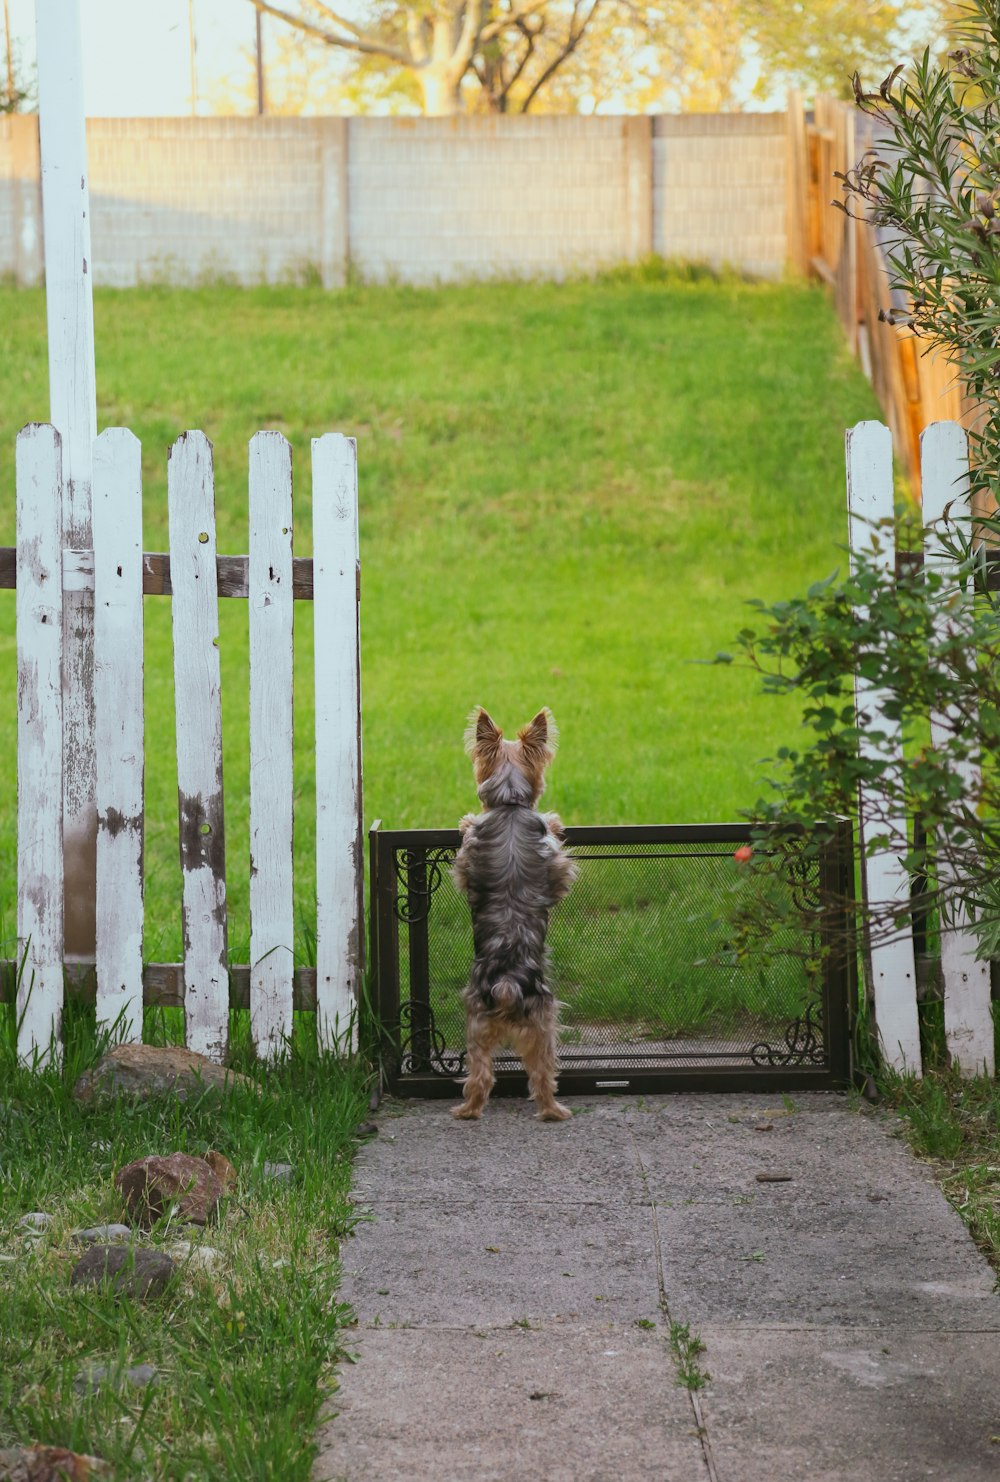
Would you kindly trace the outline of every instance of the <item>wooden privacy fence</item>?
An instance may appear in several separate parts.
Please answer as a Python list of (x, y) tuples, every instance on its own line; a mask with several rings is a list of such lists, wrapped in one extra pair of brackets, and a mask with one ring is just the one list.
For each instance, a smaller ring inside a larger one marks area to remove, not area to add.
[[(990, 963), (976, 959), (976, 937), (959, 912), (951, 929), (941, 931), (940, 973), (947, 1047), (951, 1061), (966, 1074), (995, 1073)], [(896, 1070), (920, 1075), (922, 1068), (917, 1005), (921, 987), (912, 929), (907, 927), (867, 944), (865, 975), (883, 1055)], [(895, 569), (897, 557), (892, 536), (894, 505), (891, 432), (879, 422), (863, 422), (848, 431), (846, 439), (848, 506), (852, 560), (863, 550), (890, 572)], [(969, 517), (968, 439), (965, 430), (955, 422), (937, 422), (922, 434), (923, 524), (932, 532), (922, 558), (946, 575), (953, 562), (933, 536), (947, 513), (951, 520)], [(858, 803), (864, 891), (869, 909), (908, 908), (911, 885), (904, 866), (908, 820), (888, 815), (876, 790), (862, 787)], [(886, 743), (876, 747), (865, 736), (876, 731), (887, 737), (891, 765), (903, 767), (903, 739), (900, 722), (885, 713), (885, 696), (859, 676), (856, 681), (856, 706), (863, 754), (887, 756)], [(929, 718), (932, 743), (944, 739), (947, 717), (933, 713)], [(978, 779), (975, 767), (967, 764), (963, 781), (969, 795), (976, 795)], [(892, 843), (869, 852), (871, 842), (888, 838)]]
[(905, 325), (890, 322), (907, 308), (890, 287), (884, 246), (877, 231), (865, 222), (849, 218), (832, 203), (847, 201), (835, 172), (848, 173), (878, 141), (876, 124), (852, 104), (830, 97), (817, 97), (811, 118), (804, 110), (801, 95), (793, 91), (788, 98), (787, 236), (789, 261), (798, 272), (821, 279), (830, 289), (848, 341), (872, 383), (913, 490), (919, 498), (921, 483), (920, 434), (931, 423), (948, 418), (969, 425), (973, 410), (946, 356), (925, 347)]
[[(107, 429), (93, 443), (93, 550), (64, 548), (61, 440), (53, 426), (34, 424), (19, 433), (16, 454), (17, 545), (2, 584), (16, 583), (18, 690), (18, 835), (17, 896), (18, 1052), (26, 1061), (58, 1055), (66, 979), (96, 976), (97, 1018), (129, 1040), (141, 1040), (144, 1001), (184, 1006), (187, 1046), (218, 1061), (226, 1056), (230, 1004), (248, 1005), (255, 1048), (264, 1059), (276, 1055), (291, 1034), (293, 1006), (315, 1009), (320, 1043), (341, 1048), (354, 1042), (363, 948), (359, 600), (356, 448), (353, 440), (333, 433), (313, 441), (313, 559), (293, 559), (291, 448), (282, 435), (263, 431), (251, 439), (249, 457), (249, 557), (216, 555), (212, 446), (201, 432), (187, 432), (170, 449), (168, 471), (169, 555), (142, 553), (140, 444), (127, 429)], [(184, 962), (143, 965), (144, 718), (143, 707), (143, 593), (171, 596)], [(93, 591), (97, 838), (97, 938), (94, 964), (66, 963), (64, 949), (63, 790), (67, 762), (62, 720), (63, 594)], [(228, 962), (218, 597), (245, 597), (249, 605), (250, 965), (236, 968)], [(315, 633), (317, 893), (315, 969), (293, 969), (292, 741), (293, 599), (312, 599)]]

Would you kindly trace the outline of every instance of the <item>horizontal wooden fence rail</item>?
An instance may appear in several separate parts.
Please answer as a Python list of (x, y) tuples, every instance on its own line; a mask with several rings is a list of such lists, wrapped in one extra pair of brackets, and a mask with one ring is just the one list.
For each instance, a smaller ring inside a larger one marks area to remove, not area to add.
[[(319, 1044), (340, 1050), (355, 1044), (363, 958), (363, 906), (357, 466), (354, 440), (332, 433), (313, 441), (313, 558), (292, 557), (292, 448), (280, 433), (258, 433), (249, 443), (249, 555), (231, 557), (216, 554), (213, 448), (202, 432), (186, 432), (170, 449), (168, 468), (169, 553), (142, 553), (141, 446), (128, 429), (107, 429), (93, 444), (93, 549), (63, 545), (61, 444), (53, 427), (32, 424), (17, 441), (17, 546), (0, 552), (0, 586), (16, 589), (18, 682), (18, 957), (0, 965), (0, 993), (16, 993), (19, 1055), (28, 1062), (59, 1055), (64, 993), (95, 997), (98, 1019), (127, 1041), (141, 1038), (145, 1004), (183, 1007), (187, 1045), (217, 1061), (226, 1059), (230, 1008), (250, 1007), (253, 1046), (263, 1059), (275, 1057), (290, 1038), (295, 1009), (314, 1011)], [(144, 795), (143, 600), (148, 594), (171, 597), (184, 962), (144, 965)], [(61, 818), (67, 768), (61, 713), (62, 611), (68, 595), (93, 592), (93, 662), (88, 678), (94, 700), (97, 822), (97, 940), (94, 961), (65, 954)], [(219, 597), (244, 598), (249, 606), (250, 966), (229, 964), (218, 606)], [(293, 958), (293, 615), (296, 600), (311, 601), (315, 631), (316, 968), (295, 968)]]
[[(148, 962), (142, 968), (143, 1002), (145, 1006), (185, 1008), (184, 964)], [(66, 995), (74, 999), (92, 1003), (97, 999), (96, 962), (66, 962), (63, 967)], [(316, 967), (296, 967), (292, 975), (292, 1006), (296, 1011), (315, 1012), (317, 1006)], [(246, 1010), (251, 1007), (251, 967), (247, 964), (229, 964), (229, 1008)], [(18, 973), (19, 962), (13, 958), (0, 959), (0, 1003), (12, 999)]]
[[(216, 555), (217, 589), (219, 598), (247, 599), (249, 595), (249, 555)], [(142, 556), (142, 590), (144, 596), (172, 596), (170, 553), (144, 552)], [(92, 550), (65, 549), (63, 553), (63, 590), (94, 590), (94, 554)], [(297, 601), (313, 601), (313, 559), (309, 557), (293, 557), (292, 566), (293, 598)], [(0, 589), (16, 589), (16, 547), (0, 547)]]

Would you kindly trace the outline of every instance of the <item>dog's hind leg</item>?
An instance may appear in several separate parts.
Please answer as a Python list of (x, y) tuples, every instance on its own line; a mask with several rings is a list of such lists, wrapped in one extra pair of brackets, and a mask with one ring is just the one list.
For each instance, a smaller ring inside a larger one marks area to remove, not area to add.
[(516, 1046), (528, 1077), (529, 1096), (536, 1102), (538, 1118), (545, 1121), (561, 1121), (572, 1117), (571, 1111), (555, 1099), (557, 1067), (556, 1062), (556, 1022), (554, 1005), (550, 1003), (542, 1008), (534, 1017), (519, 1030)]
[(458, 1119), (479, 1119), (496, 1079), (493, 1070), (493, 1049), (498, 1039), (495, 1026), (489, 1018), (473, 1009), (468, 1014), (466, 1039), (468, 1072), (463, 1088), (463, 1102), (452, 1110), (452, 1116)]

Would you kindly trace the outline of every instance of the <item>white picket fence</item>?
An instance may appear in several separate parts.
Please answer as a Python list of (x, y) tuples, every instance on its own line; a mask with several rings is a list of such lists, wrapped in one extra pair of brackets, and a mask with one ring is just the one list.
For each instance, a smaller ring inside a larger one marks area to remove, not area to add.
[[(945, 1035), (950, 1059), (964, 1074), (995, 1073), (995, 1055), (989, 962), (977, 961), (975, 935), (958, 920), (954, 929), (942, 933), (942, 969)], [(846, 439), (848, 504), (852, 555), (865, 550), (888, 570), (895, 570), (896, 553), (891, 531), (894, 503), (891, 433), (879, 422), (864, 422), (847, 431)], [(866, 963), (881, 1049), (885, 1060), (901, 1073), (923, 1073), (918, 1023), (918, 980), (912, 932), (908, 929), (894, 933), (891, 939), (873, 938)], [(942, 520), (949, 505), (951, 518), (969, 518), (968, 438), (958, 423), (942, 422), (928, 426), (921, 438), (923, 524), (933, 527)], [(903, 865), (903, 846), (868, 853), (863, 870), (868, 903), (880, 909), (908, 903), (910, 883)], [(901, 725), (884, 713), (884, 697), (859, 676), (856, 681), (856, 705), (864, 750), (866, 732), (885, 732), (901, 768), (903, 756)], [(887, 817), (879, 796), (863, 790), (859, 800), (861, 843), (888, 836), (900, 842), (906, 838), (906, 819)], [(951, 560), (938, 544), (924, 552), (925, 561), (946, 572)], [(975, 770), (969, 766), (965, 781), (971, 794), (977, 789)], [(945, 718), (930, 715), (932, 739)]]
[[(80, 592), (92, 591), (97, 821), (97, 1017), (127, 1040), (141, 1040), (144, 994), (167, 982), (185, 1009), (187, 1046), (219, 1061), (226, 1055), (231, 991), (227, 941), (218, 604), (220, 569), (227, 571), (228, 594), (249, 600), (249, 754), (251, 850), (249, 1004), (254, 1045), (264, 1059), (276, 1056), (291, 1034), (294, 997), (306, 982), (321, 1044), (342, 1049), (354, 1043), (363, 951), (359, 594), (356, 445), (333, 433), (312, 442), (313, 559), (293, 562), (291, 449), (280, 433), (260, 432), (251, 440), (249, 459), (249, 557), (216, 558), (212, 446), (201, 432), (184, 433), (169, 452), (169, 559), (143, 555), (140, 444), (127, 429), (108, 429), (93, 444), (93, 550), (64, 548), (61, 438), (53, 426), (36, 424), (22, 430), (16, 446), (16, 606), (18, 686), (18, 1051), (27, 1062), (59, 1055), (65, 975), (63, 801), (69, 759), (63, 737), (63, 609)], [(143, 586), (172, 594), (184, 962), (143, 967), (143, 841), (144, 837)], [(312, 598), (315, 633), (317, 867), (316, 974), (295, 974), (293, 956), (292, 740), (293, 598), (297, 587)]]

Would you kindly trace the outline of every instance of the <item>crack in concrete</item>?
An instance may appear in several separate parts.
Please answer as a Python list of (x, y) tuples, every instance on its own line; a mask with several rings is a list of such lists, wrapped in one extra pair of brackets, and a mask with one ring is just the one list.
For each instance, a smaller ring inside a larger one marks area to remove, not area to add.
[[(672, 1326), (674, 1321), (670, 1309), (664, 1273), (661, 1235), (656, 1202), (650, 1191), (647, 1173), (634, 1132), (631, 1120), (626, 1116), (625, 1121), (629, 1134), (639, 1174), (652, 1220), (657, 1282), (660, 1308), (668, 1324)], [(687, 1392), (697, 1430), (697, 1435), (710, 1482), (720, 1482), (706, 1422), (697, 1392), (687, 1386)]]

